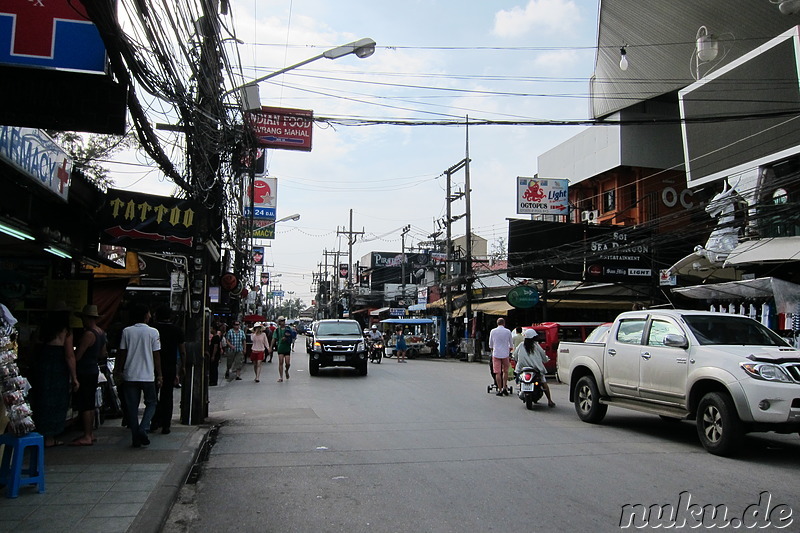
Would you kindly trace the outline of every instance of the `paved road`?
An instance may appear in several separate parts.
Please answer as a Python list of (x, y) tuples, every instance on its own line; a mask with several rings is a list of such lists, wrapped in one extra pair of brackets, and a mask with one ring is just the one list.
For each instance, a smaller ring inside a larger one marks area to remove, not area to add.
[(793, 511), (789, 531), (800, 529), (800, 498), (797, 475), (800, 464), (799, 436), (749, 436), (746, 453), (738, 459), (717, 458), (702, 450), (691, 423), (664, 423), (657, 417), (611, 408), (603, 425), (590, 425), (578, 421), (563, 385), (553, 385), (556, 408), (527, 411), (518, 399), (487, 394), (490, 375), (486, 364), (414, 359), (405, 365), (386, 359), (379, 365), (371, 364), (367, 378), (345, 369), (323, 369), (318, 377), (309, 377), (305, 353), (296, 353), (290, 382), (277, 384), (276, 362), (266, 366), (266, 378), (256, 385), (245, 368), (245, 380), (211, 388), (213, 418), (225, 420), (198, 483), (184, 487), (165, 531), (387, 532), (568, 531), (618, 531), (623, 504), (708, 504), (728, 506), (728, 518), (740, 516), (749, 505), (758, 503), (761, 491), (771, 492), (770, 510), (783, 503)]

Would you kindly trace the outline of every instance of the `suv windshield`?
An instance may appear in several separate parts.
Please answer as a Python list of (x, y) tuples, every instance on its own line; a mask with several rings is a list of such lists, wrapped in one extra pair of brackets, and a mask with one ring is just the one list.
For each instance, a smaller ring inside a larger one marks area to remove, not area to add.
[(362, 336), (361, 329), (357, 322), (321, 322), (318, 326), (316, 334), (320, 336), (339, 335), (353, 335)]
[(687, 315), (683, 318), (701, 345), (746, 345), (769, 346), (787, 346), (786, 342), (775, 333), (760, 323), (746, 317), (732, 316)]

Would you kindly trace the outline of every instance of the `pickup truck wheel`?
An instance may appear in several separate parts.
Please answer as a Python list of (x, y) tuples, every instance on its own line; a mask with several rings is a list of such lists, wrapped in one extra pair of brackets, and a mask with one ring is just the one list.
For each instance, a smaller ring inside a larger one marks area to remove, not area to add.
[(582, 421), (590, 423), (599, 423), (604, 417), (609, 406), (600, 403), (599, 398), (599, 392), (594, 378), (590, 376), (584, 376), (578, 380), (575, 390), (574, 401), (575, 409), (577, 414)]
[(698, 435), (702, 444), (707, 451), (715, 455), (726, 456), (735, 453), (741, 443), (744, 432), (734, 405), (731, 398), (727, 394), (712, 392), (705, 395), (699, 402), (696, 420)]
[(319, 363), (318, 363), (314, 361), (309, 361), (309, 374), (312, 376), (317, 376), (319, 373)]

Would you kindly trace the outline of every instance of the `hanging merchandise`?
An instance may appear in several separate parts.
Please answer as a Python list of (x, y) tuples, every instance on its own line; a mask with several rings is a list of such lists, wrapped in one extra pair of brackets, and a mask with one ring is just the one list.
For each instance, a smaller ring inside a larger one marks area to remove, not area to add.
[(736, 308), (734, 303), (730, 303), (728, 307), (728, 313), (731, 314), (736, 314)]
[(716, 305), (711, 305), (710, 308), (710, 312), (715, 313), (717, 312)]
[(770, 327), (770, 308), (768, 303), (763, 303), (761, 307), (761, 324), (767, 327)]
[(0, 381), (0, 390), (9, 421), (10, 432), (17, 436), (22, 436), (34, 430), (35, 426), (31, 417), (32, 412), (27, 400), (27, 394), (30, 387), (27, 379), (20, 374), (17, 364), (17, 357), (18, 353), (15, 328), (16, 320), (5, 305), (0, 304)]
[(744, 302), (739, 306), (739, 314), (745, 316), (747, 315), (747, 313)]
[(791, 326), (793, 331), (796, 332), (800, 331), (800, 304), (796, 306), (796, 309), (794, 314), (793, 312), (792, 318), (792, 322)]
[(751, 319), (756, 320), (757, 318), (757, 310), (753, 303), (749, 304), (749, 310), (748, 314)]

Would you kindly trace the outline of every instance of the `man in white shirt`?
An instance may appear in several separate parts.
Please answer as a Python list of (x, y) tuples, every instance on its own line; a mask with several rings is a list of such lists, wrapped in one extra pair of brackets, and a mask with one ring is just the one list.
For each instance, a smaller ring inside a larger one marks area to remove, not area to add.
[[(123, 392), (128, 421), (132, 436), (132, 445), (136, 448), (149, 445), (150, 441), (147, 435), (157, 404), (156, 387), (162, 387), (162, 375), (160, 363), (160, 339), (158, 330), (147, 325), (151, 314), (146, 306), (134, 305), (131, 311), (131, 318), (135, 323), (123, 330), (116, 364), (122, 366)], [(141, 421), (138, 417), (138, 408), (142, 394), (144, 398), (145, 409)]]
[(497, 327), (491, 330), (489, 336), (489, 347), (492, 353), (492, 361), (493, 371), (495, 375), (495, 381), (498, 389), (497, 396), (508, 395), (507, 384), (510, 352), (514, 349), (511, 331), (504, 326), (505, 322), (504, 318), (497, 318)]

